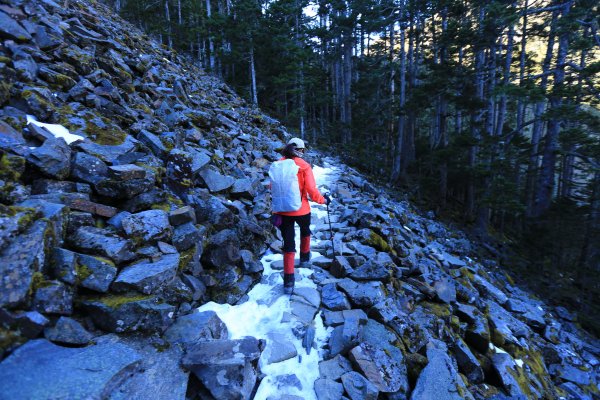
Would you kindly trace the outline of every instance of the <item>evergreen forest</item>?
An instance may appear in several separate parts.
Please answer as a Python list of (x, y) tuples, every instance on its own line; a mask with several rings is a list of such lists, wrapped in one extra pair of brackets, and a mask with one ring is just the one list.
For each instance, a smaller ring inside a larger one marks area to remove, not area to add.
[(475, 236), (504, 250), (494, 254), (502, 265), (513, 269), (524, 283), (548, 297), (579, 312), (582, 325), (598, 334), (600, 251), (600, 14), (597, 0), (283, 0), (117, 0), (109, 5), (169, 48), (186, 55), (211, 74), (222, 78), (250, 102), (277, 118), (314, 146), (326, 149), (444, 219), (470, 228)]

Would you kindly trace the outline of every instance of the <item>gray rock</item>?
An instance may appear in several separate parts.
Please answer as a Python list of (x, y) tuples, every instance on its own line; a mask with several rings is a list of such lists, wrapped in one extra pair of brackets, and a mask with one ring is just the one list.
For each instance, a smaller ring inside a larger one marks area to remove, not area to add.
[(263, 354), (265, 357), (266, 364), (269, 364), (281, 362), (297, 356), (298, 354), (293, 342), (283, 334), (275, 332), (270, 332), (267, 336), (267, 340), (265, 350)]
[(122, 165), (116, 165), (108, 167), (109, 176), (115, 179), (123, 181), (138, 179), (144, 179), (147, 173), (145, 169), (138, 166), (134, 164), (126, 164)]
[(398, 359), (393, 358), (384, 348), (365, 343), (361, 343), (350, 351), (350, 359), (361, 373), (381, 392), (390, 393), (394, 393), (398, 392), (407, 393), (409, 388), (408, 383), (406, 366), (404, 365), (402, 356)]
[(239, 239), (235, 231), (230, 229), (225, 229), (211, 236), (204, 250), (202, 257), (202, 262), (210, 266), (218, 268), (237, 264), (240, 259), (240, 244)]
[(215, 168), (209, 166), (200, 170), (199, 175), (201, 177), (211, 193), (215, 193), (222, 192), (232, 187), (235, 181), (234, 177), (223, 175)]
[(199, 243), (202, 238), (202, 233), (191, 221), (182, 225), (176, 226), (173, 232), (172, 242), (175, 247), (178, 251), (184, 251)]
[(212, 225), (217, 230), (221, 230), (233, 227), (234, 223), (234, 217), (233, 212), (229, 209), (217, 198), (211, 195), (207, 192), (197, 191), (197, 195), (189, 199), (191, 205), (195, 211), (197, 223), (205, 225)]
[(373, 261), (368, 261), (361, 266), (356, 268), (347, 275), (354, 280), (359, 281), (365, 281), (376, 280), (385, 282), (390, 280), (390, 272), (387, 265), (378, 263)]
[(340, 354), (344, 355), (352, 348), (358, 345), (363, 339), (363, 326), (366, 321), (361, 318), (360, 314), (354, 313), (349, 313), (344, 316), (344, 321), (343, 325), (335, 327), (329, 339), (330, 356), (334, 356)]
[(112, 261), (95, 256), (91, 256), (82, 254), (77, 254), (78, 270), (78, 274), (77, 279), (80, 286), (99, 292), (104, 293), (108, 292), (110, 286), (117, 274), (117, 269)]
[(45, 268), (45, 261), (47, 256), (45, 252), (52, 242), (53, 238), (49, 229), (50, 224), (46, 221), (40, 220), (33, 223), (33, 224), (26, 233), (20, 235), (18, 240), (12, 243), (0, 253), (0, 307), (13, 307), (24, 303), (27, 299), (28, 292), (32, 282), (33, 273)]
[(43, 339), (31, 341), (20, 347), (0, 364), (0, 385), (3, 389), (0, 395), (0, 399), (95, 399), (106, 398), (120, 382), (127, 378), (141, 360), (140, 355), (130, 347), (120, 344), (102, 344), (79, 348), (68, 348), (57, 346)]
[(94, 336), (86, 330), (79, 322), (67, 317), (60, 317), (54, 326), (44, 330), (44, 335), (48, 340), (57, 343), (72, 345), (85, 345), (91, 342)]
[(476, 383), (483, 383), (484, 375), (481, 365), (475, 356), (461, 338), (457, 337), (451, 347), (453, 355), (457, 362), (459, 370), (462, 373), (468, 378), (469, 382)]
[(97, 157), (81, 152), (76, 152), (72, 160), (70, 177), (75, 180), (85, 182), (92, 185), (99, 182), (108, 175), (108, 167), (102, 160)]
[(26, 42), (32, 40), (32, 37), (21, 25), (6, 14), (0, 11), (0, 37), (21, 42)]
[(138, 135), (137, 139), (144, 144), (158, 157), (162, 158), (166, 157), (168, 151), (167, 149), (158, 136), (155, 135), (148, 131), (142, 130)]
[(48, 139), (39, 147), (34, 149), (27, 158), (28, 161), (39, 168), (43, 173), (51, 177), (59, 179), (64, 179), (69, 176), (70, 170), (71, 149), (61, 137), (56, 139)]
[(61, 280), (61, 281), (72, 285), (76, 283), (77, 275), (76, 267), (77, 263), (77, 254), (68, 250), (60, 248), (55, 248), (53, 251), (53, 260), (51, 266), (51, 271), (54, 278)]
[(505, 353), (496, 353), (491, 358), (493, 369), (506, 392), (512, 397), (527, 398), (527, 396), (520, 386), (516, 377), (519, 373), (517, 370), (516, 364), (510, 355)]
[(371, 318), (383, 323), (387, 323), (391, 321), (396, 318), (406, 315), (403, 311), (400, 304), (393, 297), (388, 297), (380, 302), (376, 304), (369, 310), (368, 315)]
[(85, 226), (76, 230), (70, 238), (70, 242), (73, 247), (84, 252), (93, 253), (99, 253), (100, 255), (108, 257), (118, 264), (132, 260), (135, 256), (131, 242), (123, 239), (107, 230), (94, 227)]
[(456, 312), (459, 318), (469, 324), (465, 336), (465, 341), (471, 346), (479, 352), (484, 353), (488, 350), (490, 341), (491, 340), (489, 328), (487, 320), (483, 314), (475, 307), (459, 303)]
[(249, 199), (253, 199), (256, 195), (256, 191), (255, 191), (251, 180), (247, 179), (236, 179), (234, 182), (230, 192), (233, 197), (241, 197)]
[(172, 322), (172, 317), (177, 307), (164, 303), (158, 303), (155, 298), (147, 296), (116, 296), (102, 299), (87, 299), (82, 302), (82, 306), (88, 312), (96, 326), (108, 332), (117, 332), (115, 333), (140, 331), (145, 332), (163, 332)]
[(351, 308), (350, 304), (346, 296), (343, 292), (339, 291), (334, 283), (330, 283), (322, 286), (321, 292), (322, 300), (324, 307), (334, 311), (339, 311)]
[(357, 372), (352, 371), (345, 374), (341, 377), (342, 383), (345, 390), (351, 400), (377, 400), (379, 393), (376, 387), (371, 383), (367, 379)]
[(105, 338), (110, 342), (122, 343), (129, 346), (139, 354), (142, 359), (136, 370), (113, 391), (107, 400), (156, 399), (185, 399), (189, 378), (189, 372), (183, 370), (180, 364), (182, 350), (177, 346), (167, 346), (161, 341), (153, 338), (119, 337), (115, 335), (107, 335), (98, 341), (103, 342)]
[(51, 281), (49, 282), (45, 282), (43, 286), (39, 287), (35, 292), (33, 300), (33, 308), (37, 311), (47, 314), (71, 315), (73, 311), (73, 292), (64, 283), (57, 281)]
[(324, 361), (319, 361), (319, 372), (321, 378), (326, 379), (337, 381), (346, 373), (352, 371), (352, 366), (349, 360), (339, 354), (331, 359)]
[(117, 292), (124, 292), (131, 289), (134, 289), (146, 294), (153, 293), (164, 284), (168, 283), (175, 277), (179, 263), (179, 254), (168, 254), (155, 261), (150, 261), (140, 262), (127, 267), (122, 270), (112, 285), (112, 289)]
[(264, 269), (262, 263), (254, 258), (254, 254), (248, 250), (241, 250), (240, 253), (243, 263), (243, 269), (245, 273), (253, 274), (255, 273), (262, 272)]
[(167, 330), (164, 335), (165, 339), (170, 343), (180, 343), (186, 345), (192, 345), (202, 340), (211, 339), (227, 339), (228, 335), (228, 331), (226, 326), (220, 319), (216, 313), (212, 311), (207, 311), (203, 312), (194, 312), (190, 314), (179, 317)]
[(317, 400), (341, 400), (344, 390), (343, 385), (331, 379), (319, 378), (314, 383), (314, 390), (317, 396)]
[(516, 345), (519, 345), (518, 337), (529, 337), (531, 332), (527, 325), (514, 317), (503, 308), (493, 301), (488, 301), (488, 319), (492, 334), (492, 338), (497, 346), (502, 347), (505, 342), (512, 343)]
[[(115, 144), (101, 144), (86, 140), (87, 141), (77, 143), (76, 147), (87, 153), (92, 154), (105, 162), (113, 164), (117, 163), (118, 159), (125, 157), (129, 154), (134, 152), (139, 146), (139, 142), (129, 135), (127, 135), (115, 124), (108, 125), (96, 118), (86, 123), (96, 124), (99, 129), (103, 129), (115, 131), (117, 135), (122, 135), (126, 137), (121, 143)], [(107, 104), (107, 105), (112, 103), (99, 99), (101, 103)], [(127, 162), (120, 161), (119, 164), (127, 164)]]
[(14, 325), (20, 332), (24, 336), (31, 339), (36, 338), (50, 322), (49, 320), (37, 311), (28, 311), (14, 315)]
[(169, 221), (172, 226), (177, 226), (185, 224), (190, 222), (194, 224), (196, 223), (196, 217), (195, 212), (192, 207), (186, 206), (177, 209), (169, 213)]
[(95, 189), (100, 195), (117, 199), (132, 199), (138, 195), (148, 191), (153, 188), (155, 182), (155, 178), (154, 174), (148, 172), (144, 178), (140, 179), (123, 180), (111, 178), (100, 179), (94, 186)]
[(478, 289), (482, 296), (487, 296), (485, 297), (491, 298), (497, 302), (501, 305), (507, 304), (508, 298), (502, 291), (479, 275), (475, 274), (473, 282), (474, 286)]
[(474, 399), (459, 376), (446, 352), (445, 346), (442, 342), (436, 341), (431, 341), (427, 346), (427, 355), (428, 363), (419, 376), (415, 387), (410, 398), (412, 400), (423, 400), (428, 399), (445, 400), (454, 399), (458, 400), (463, 399)]
[(339, 278), (344, 278), (352, 272), (353, 268), (345, 257), (341, 256), (335, 256), (334, 262), (332, 264), (329, 271), (334, 277)]
[(249, 399), (256, 383), (257, 374), (253, 363), (261, 356), (261, 344), (257, 339), (250, 337), (237, 340), (220, 340), (216, 339), (203, 341), (190, 348), (182, 360), (182, 365), (193, 372), (211, 394), (218, 399)]
[(358, 283), (350, 279), (346, 278), (337, 283), (337, 286), (348, 295), (350, 302), (357, 307), (369, 307), (381, 301), (384, 297), (384, 293), (380, 282), (376, 281), (372, 281), (363, 283)]
[(122, 221), (123, 228), (127, 235), (145, 243), (161, 240), (168, 240), (171, 238), (173, 231), (169, 221), (168, 214), (162, 210), (148, 210), (125, 217)]
[(192, 292), (192, 298), (195, 302), (199, 300), (206, 294), (206, 287), (202, 281), (192, 275), (182, 274), (181, 277), (182, 281), (189, 287)]
[(590, 367), (586, 369), (580, 366), (576, 366), (569, 364), (565, 365), (557, 364), (553, 364), (549, 369), (550, 373), (555, 376), (557, 376), (561, 379), (565, 381), (571, 382), (580, 386), (587, 386), (591, 384), (592, 380), (593, 373)]

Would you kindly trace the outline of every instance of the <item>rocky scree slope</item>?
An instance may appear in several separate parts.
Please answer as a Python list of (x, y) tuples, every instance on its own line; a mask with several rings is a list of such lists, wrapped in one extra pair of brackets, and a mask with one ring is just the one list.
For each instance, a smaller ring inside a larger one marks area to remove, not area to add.
[[(260, 277), (262, 266), (257, 258), (268, 246), (279, 248), (268, 222), (268, 201), (264, 185), (266, 168), (288, 135), (283, 127), (234, 95), (228, 87), (152, 41), (98, 3), (71, 2), (66, 9), (51, 0), (15, 2), (0, 1), (0, 277), (0, 343), (4, 359), (0, 366), (1, 398), (43, 398), (61, 395), (71, 398), (248, 398), (260, 378), (257, 363), (265, 344), (251, 338), (230, 342), (225, 325), (212, 312), (192, 313), (193, 309), (209, 300), (236, 304)], [(319, 308), (331, 333), (315, 388), (319, 399), (597, 398), (598, 343), (578, 330), (571, 316), (562, 309), (552, 309), (518, 289), (492, 262), (477, 259), (472, 245), (460, 234), (416, 213), (406, 204), (393, 202), (354, 171), (346, 167), (334, 188), (333, 223), (337, 253), (327, 246), (327, 229), (317, 230), (328, 258), (315, 260), (313, 278), (320, 290)], [(64, 126), (83, 139), (69, 143), (35, 124), (27, 124), (27, 114), (40, 121)], [(227, 375), (227, 384), (209, 377)]]

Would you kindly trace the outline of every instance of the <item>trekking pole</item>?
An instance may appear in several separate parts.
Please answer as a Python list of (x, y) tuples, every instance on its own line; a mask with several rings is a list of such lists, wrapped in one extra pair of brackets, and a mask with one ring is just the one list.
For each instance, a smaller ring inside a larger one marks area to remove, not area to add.
[[(326, 204), (326, 206), (328, 221), (330, 232), (330, 239), (331, 237), (333, 255), (335, 258), (334, 234), (333, 236), (333, 234), (330, 215), (329, 208), (329, 204)], [(326, 193), (326, 197), (330, 197), (330, 193)]]

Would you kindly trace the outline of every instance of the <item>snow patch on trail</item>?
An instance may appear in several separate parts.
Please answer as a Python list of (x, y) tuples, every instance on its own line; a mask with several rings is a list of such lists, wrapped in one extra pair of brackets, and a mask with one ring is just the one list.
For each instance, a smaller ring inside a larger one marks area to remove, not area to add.
[[(259, 368), (265, 376), (261, 381), (254, 399), (265, 400), (270, 396), (286, 394), (295, 395), (307, 400), (317, 400), (314, 390), (314, 381), (319, 378), (318, 362), (322, 360), (323, 350), (332, 329), (324, 327), (321, 312), (317, 313), (314, 320), (315, 330), (314, 349), (308, 354), (302, 345), (302, 341), (294, 335), (293, 330), (297, 322), (291, 315), (290, 296), (283, 294), (283, 285), (282, 271), (272, 269), (272, 263), (282, 260), (283, 256), (269, 252), (262, 257), (261, 262), (264, 268), (262, 279), (248, 294), (247, 301), (238, 305), (220, 304), (210, 302), (200, 307), (199, 312), (211, 310), (217, 313), (219, 317), (227, 326), (229, 333), (229, 339), (237, 339), (248, 336), (269, 341), (269, 335), (275, 333), (281, 335), (296, 348), (297, 356), (277, 363), (267, 364), (265, 351), (259, 361)], [(325, 167), (314, 166), (313, 170), (319, 189), (322, 193), (329, 191), (331, 182), (339, 176), (339, 171), (326, 164)], [(296, 289), (305, 287), (316, 289), (316, 285), (310, 278), (314, 271), (306, 268), (296, 268), (296, 274), (302, 278), (296, 281)], [(301, 388), (279, 382), (277, 376), (295, 375), (301, 384)], [(313, 220), (327, 217), (327, 212), (325, 207), (312, 204)], [(319, 257), (319, 253), (312, 251), (312, 257)], [(298, 231), (295, 239), (299, 238)], [(313, 239), (313, 246), (317, 244)]]

